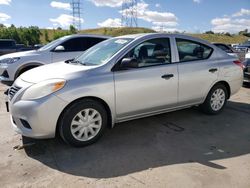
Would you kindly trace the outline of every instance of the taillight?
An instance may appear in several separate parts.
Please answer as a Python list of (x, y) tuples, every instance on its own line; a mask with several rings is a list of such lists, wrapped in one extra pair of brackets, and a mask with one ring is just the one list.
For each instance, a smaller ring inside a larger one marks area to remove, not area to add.
[(240, 63), (242, 62), (238, 60), (237, 61), (233, 61), (233, 63), (239, 66), (243, 69), (245, 68), (244, 64)]

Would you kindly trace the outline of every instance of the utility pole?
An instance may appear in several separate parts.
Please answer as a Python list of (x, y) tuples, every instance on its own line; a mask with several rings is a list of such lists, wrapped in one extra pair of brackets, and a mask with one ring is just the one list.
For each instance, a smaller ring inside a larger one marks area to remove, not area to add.
[(131, 27), (138, 27), (137, 14), (137, 0), (123, 0), (122, 7), (122, 17), (121, 22), (122, 26)]
[(72, 14), (73, 18), (72, 20), (72, 24), (77, 30), (81, 30), (81, 21), (82, 9), (81, 4), (82, 6), (81, 0), (72, 0), (71, 4), (72, 8)]

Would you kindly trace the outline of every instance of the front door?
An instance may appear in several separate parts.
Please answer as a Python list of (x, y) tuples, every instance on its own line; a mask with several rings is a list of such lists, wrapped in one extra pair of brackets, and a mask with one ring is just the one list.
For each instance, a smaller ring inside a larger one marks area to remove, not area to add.
[[(128, 118), (133, 118), (133, 116), (144, 115), (152, 112), (156, 112), (165, 109), (174, 107), (177, 103), (178, 74), (177, 69), (177, 65), (171, 63), (170, 43), (168, 38), (160, 38), (146, 41), (129, 51), (126, 56), (122, 58), (134, 58), (138, 63), (138, 67), (125, 70), (116, 70), (114, 73), (116, 100), (116, 107), (117, 119), (120, 120)], [(121, 63), (121, 61), (117, 63)]]

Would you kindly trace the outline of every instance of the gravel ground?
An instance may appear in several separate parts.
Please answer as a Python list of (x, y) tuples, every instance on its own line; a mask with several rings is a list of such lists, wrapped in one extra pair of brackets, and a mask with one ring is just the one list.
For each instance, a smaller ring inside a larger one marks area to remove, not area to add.
[[(210, 116), (200, 113), (197, 109), (193, 108), (118, 124), (114, 129), (108, 131), (96, 144), (83, 148), (73, 148), (63, 143), (60, 139), (40, 140), (35, 140), (24, 138), (14, 132), (11, 128), (9, 116), (5, 108), (3, 92), (7, 87), (0, 85), (0, 178), (1, 187), (102, 187), (180, 187), (217, 187), (227, 187), (250, 188), (250, 88), (243, 88), (231, 98), (222, 114), (215, 116)], [(23, 142), (27, 146), (22, 148)]]

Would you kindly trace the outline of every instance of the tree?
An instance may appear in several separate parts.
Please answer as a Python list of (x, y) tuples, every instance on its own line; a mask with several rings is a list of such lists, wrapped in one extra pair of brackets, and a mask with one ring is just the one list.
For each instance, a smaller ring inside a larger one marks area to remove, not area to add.
[(57, 30), (62, 30), (62, 28), (61, 27), (57, 27)]
[(48, 31), (46, 30), (45, 29), (44, 34), (45, 42), (48, 43), (46, 42), (50, 42), (48, 34)]
[(230, 36), (231, 38), (231, 34), (228, 32), (225, 33), (226, 36)]
[(205, 34), (214, 34), (214, 32), (210, 30), (211, 31), (206, 31)]
[(70, 31), (71, 34), (76, 34), (77, 33), (77, 29), (72, 25), (70, 25), (70, 29), (69, 27)]

